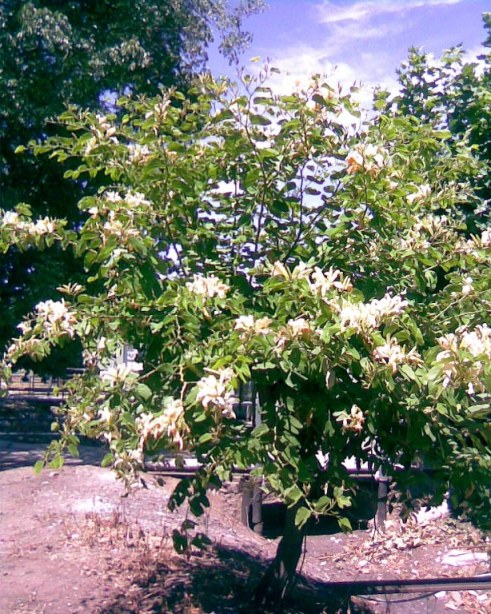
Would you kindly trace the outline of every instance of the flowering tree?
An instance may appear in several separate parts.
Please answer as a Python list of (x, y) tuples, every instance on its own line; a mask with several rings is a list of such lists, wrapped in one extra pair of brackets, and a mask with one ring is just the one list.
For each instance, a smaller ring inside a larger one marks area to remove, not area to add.
[[(47, 156), (36, 157), (28, 150), (21, 156), (16, 153), (17, 148), (32, 140), (45, 140), (47, 136), (61, 135), (63, 128), (53, 120), (71, 104), (94, 110), (111, 107), (115, 97), (130, 89), (141, 94), (154, 95), (163, 87), (176, 85), (185, 90), (193, 75), (206, 70), (208, 50), (214, 39), (226, 58), (235, 63), (250, 41), (251, 35), (245, 28), (246, 18), (262, 9), (262, 0), (131, 0), (1, 0), (0, 5), (0, 208), (13, 211), (17, 202), (28, 202), (37, 216), (64, 216), (71, 227), (77, 227), (81, 219), (77, 204), (83, 193), (83, 182), (63, 180), (63, 168)], [(77, 259), (55, 245), (41, 255), (32, 250), (21, 252), (15, 249), (0, 255), (0, 301), (2, 312), (0, 324), (0, 343), (2, 349), (15, 332), (16, 323), (43, 298), (55, 298), (57, 286), (67, 280), (84, 282), (85, 277)], [(49, 373), (57, 373), (66, 361), (75, 361), (77, 353), (67, 354), (68, 349), (53, 356), (37, 368)]]
[[(62, 117), (68, 136), (34, 149), (71, 163), (65, 175), (87, 181), (87, 196), (79, 202), (86, 220), (77, 231), (65, 231), (61, 221), (32, 221), (26, 208), (2, 216), (0, 240), (4, 248), (57, 241), (83, 259), (90, 276), (86, 286), (70, 284), (58, 288), (64, 298), (39, 304), (3, 358), (5, 377), (24, 353), (41, 360), (57, 345), (77, 340), (82, 346), (86, 372), (71, 383), (62, 438), (51, 450), (57, 464), (63, 443), (75, 452), (78, 434), (105, 438), (111, 450), (104, 461), (127, 479), (136, 479), (146, 457), (168, 448), (195, 453), (201, 467), (175, 490), (170, 507), (187, 501), (196, 516), (208, 506), (207, 491), (229, 479), (234, 468), (247, 468), (288, 506), (285, 532), (274, 561), (256, 592), (259, 603), (284, 597), (294, 576), (307, 521), (328, 514), (337, 517), (341, 528), (350, 528), (344, 514), (357, 487), (344, 464), (346, 458), (377, 462), (392, 476), (403, 504), (409, 485), (418, 480), (415, 463), (433, 466), (438, 487), (430, 503), (440, 502), (450, 483), (471, 493), (475, 480), (490, 473), (487, 387), (491, 376), (491, 329), (483, 322), (490, 305), (489, 263), (491, 244), (490, 230), (469, 234), (459, 205), (480, 206), (465, 178), (480, 169), (465, 141), (450, 145), (450, 134), (412, 118), (382, 114), (358, 131), (348, 124), (356, 112), (349, 99), (316, 76), (308, 89), (286, 96), (275, 96), (264, 80), (244, 76), (242, 89), (201, 77), (187, 98), (173, 89), (156, 99), (121, 99), (118, 117), (71, 111)], [(241, 382), (255, 382), (260, 401), (261, 423), (253, 427), (236, 419), (236, 392)], [(138, 351), (138, 361), (114, 366), (114, 357), (126, 343)], [(183, 548), (187, 536), (176, 532), (176, 544)]]

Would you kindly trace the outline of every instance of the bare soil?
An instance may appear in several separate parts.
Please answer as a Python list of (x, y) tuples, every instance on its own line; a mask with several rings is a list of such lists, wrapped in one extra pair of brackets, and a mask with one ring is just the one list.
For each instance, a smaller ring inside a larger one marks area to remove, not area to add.
[[(42, 453), (43, 445), (18, 443), (3, 438), (0, 442), (0, 614), (67, 614), (84, 612), (98, 614), (169, 612), (190, 614), (252, 612), (251, 598), (254, 587), (275, 551), (278, 537), (273, 537), (281, 515), (275, 505), (265, 505), (265, 520), (269, 538), (259, 536), (240, 523), (240, 495), (236, 486), (211, 494), (211, 509), (200, 521), (199, 528), (211, 538), (213, 544), (204, 551), (194, 551), (189, 555), (178, 555), (173, 551), (171, 534), (187, 515), (185, 508), (173, 514), (165, 507), (177, 480), (168, 477), (160, 487), (151, 475), (146, 481), (147, 486), (128, 494), (110, 471), (98, 465), (103, 452), (97, 448), (82, 448), (81, 459), (72, 459), (60, 470), (46, 470), (35, 476), (32, 466)], [(301, 571), (302, 578), (292, 599), (281, 611), (293, 613), (337, 612), (341, 606), (326, 598), (325, 583), (331, 581), (469, 576), (491, 571), (484, 555), (488, 546), (483, 536), (469, 525), (447, 517), (403, 524), (396, 520), (389, 521), (386, 534), (375, 535), (368, 529), (342, 535), (330, 524), (314, 526), (308, 535)], [(433, 595), (399, 595), (390, 602), (382, 596), (370, 599), (352, 598), (351, 612), (410, 614), (461, 612), (480, 614), (491, 611), (491, 594), (469, 591), (440, 593)], [(466, 553), (466, 565), (454, 566), (448, 562), (449, 553), (461, 558)]]

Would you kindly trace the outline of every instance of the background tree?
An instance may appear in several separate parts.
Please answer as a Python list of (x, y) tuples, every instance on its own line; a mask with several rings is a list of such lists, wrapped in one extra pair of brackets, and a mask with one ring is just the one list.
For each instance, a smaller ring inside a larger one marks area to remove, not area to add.
[[(242, 28), (243, 18), (262, 7), (262, 0), (247, 0), (232, 4), (225, 0), (115, 1), (7, 0), (0, 5), (0, 207), (11, 211), (19, 202), (29, 202), (37, 214), (67, 218), (74, 227), (83, 218), (76, 205), (85, 188), (81, 181), (63, 181), (63, 170), (47, 157), (37, 158), (28, 152), (19, 157), (14, 151), (33, 139), (40, 141), (61, 131), (55, 119), (70, 103), (93, 110), (105, 108), (127, 89), (154, 96), (160, 88), (177, 85), (184, 90), (190, 78), (206, 68), (207, 47), (218, 34), (223, 52), (234, 62), (250, 38)], [(75, 259), (53, 247), (41, 257), (31, 251), (23, 253), (12, 250), (0, 259), (0, 302), (3, 316), (0, 328), (1, 347), (13, 335), (16, 321), (46, 295), (47, 288), (52, 293), (62, 279), (82, 280), (83, 274)]]
[[(253, 475), (288, 505), (287, 524), (277, 554), (255, 595), (259, 604), (281, 600), (292, 584), (307, 521), (326, 514), (337, 517), (341, 528), (350, 527), (344, 513), (358, 487), (343, 463), (348, 457), (375, 462), (394, 478), (394, 500), (409, 508), (410, 487), (423, 479), (414, 467), (423, 463), (434, 468), (434, 485), (425, 502), (439, 503), (450, 484), (471, 494), (476, 480), (490, 477), (489, 388), (491, 372), (491, 329), (484, 323), (491, 301), (489, 229), (470, 236), (460, 207), (475, 196), (467, 178), (478, 176), (482, 168), (465, 139), (456, 142), (448, 131), (409, 116), (381, 113), (357, 135), (340, 118), (354, 111), (350, 100), (316, 77), (305, 91), (277, 97), (260, 78), (258, 83), (246, 75), (241, 89), (203, 77), (185, 95), (172, 89), (153, 99), (122, 98), (117, 114), (102, 116), (86, 111), (70, 111), (63, 118), (67, 135), (36, 149), (62, 161), (68, 178), (95, 184), (78, 205), (88, 218), (79, 228), (67, 231), (62, 224), (31, 220), (28, 209), (4, 214), (0, 226), (3, 247), (59, 242), (82, 258), (89, 275), (87, 283), (62, 286), (63, 300), (40, 302), (5, 356), (5, 376), (23, 354), (41, 360), (59, 345), (75, 339), (82, 345), (86, 372), (72, 383), (62, 441), (75, 453), (79, 434), (105, 438), (111, 448), (105, 461), (128, 480), (136, 478), (145, 457), (170, 447), (193, 451), (202, 467), (176, 489), (170, 505), (186, 502), (197, 516), (208, 506), (207, 489), (219, 487), (235, 467), (254, 468)], [(235, 419), (237, 386), (252, 379), (258, 388), (262, 423), (254, 428)], [(116, 366), (113, 359), (126, 343), (138, 350), (138, 361)], [(174, 537), (179, 549), (203, 541), (189, 535), (190, 521)], [(489, 491), (480, 511), (480, 522), (489, 524)], [(55, 464), (61, 462), (56, 444), (52, 450)]]
[[(380, 106), (384, 107), (383, 98), (387, 99), (386, 110), (397, 115), (415, 116), (443, 129), (449, 129), (456, 144), (464, 137), (473, 148), (474, 154), (482, 163), (480, 173), (470, 177), (477, 199), (466, 201), (461, 210), (465, 213), (468, 232), (476, 232), (478, 228), (484, 228), (490, 225), (491, 194), (491, 54), (486, 54), (479, 57), (477, 61), (470, 62), (465, 60), (465, 52), (462, 47), (456, 47), (446, 52), (441, 59), (435, 60), (431, 55), (414, 48), (410, 50), (409, 57), (398, 70), (400, 89), (399, 95), (389, 97), (387, 92), (381, 97)], [(491, 46), (491, 13), (484, 13), (483, 19), (487, 37), (483, 44), (486, 48)]]

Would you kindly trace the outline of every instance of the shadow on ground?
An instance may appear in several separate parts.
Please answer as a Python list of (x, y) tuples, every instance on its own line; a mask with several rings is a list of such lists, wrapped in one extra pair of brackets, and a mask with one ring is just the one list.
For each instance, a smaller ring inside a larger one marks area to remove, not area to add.
[[(38, 460), (42, 459), (47, 447), (49, 440), (40, 441), (33, 437), (23, 438), (8, 436), (8, 439), (0, 436), (0, 471), (4, 471), (24, 467), (33, 467)], [(65, 458), (65, 464), (70, 465), (89, 465), (100, 466), (102, 459), (106, 452), (105, 448), (100, 445), (84, 445), (79, 448), (80, 457), (74, 457), (67, 454)]]
[(342, 603), (329, 593), (327, 584), (309, 580), (301, 576), (290, 599), (275, 610), (255, 609), (252, 603), (254, 589), (267, 566), (267, 561), (253, 557), (242, 551), (218, 546), (211, 551), (167, 562), (160, 561), (146, 567), (142, 564), (142, 569), (134, 574), (131, 590), (117, 596), (110, 604), (98, 610), (95, 604), (88, 601), (83, 604), (88, 610), (100, 614), (135, 614), (148, 613), (198, 614), (204, 612), (218, 614), (244, 614), (278, 612), (285, 614), (329, 614), (349, 612), (353, 614), (371, 614), (372, 610), (361, 605)]

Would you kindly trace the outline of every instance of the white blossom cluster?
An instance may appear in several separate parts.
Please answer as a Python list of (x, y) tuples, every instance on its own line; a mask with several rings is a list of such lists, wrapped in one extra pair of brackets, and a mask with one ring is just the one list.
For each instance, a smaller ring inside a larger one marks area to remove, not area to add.
[(214, 372), (207, 376), (200, 379), (197, 384), (198, 391), (196, 399), (198, 403), (201, 403), (205, 409), (212, 408), (218, 410), (224, 417), (236, 417), (232, 406), (237, 403), (238, 399), (230, 388), (230, 383), (234, 376), (233, 370), (228, 368), (220, 371)]
[(412, 364), (419, 365), (423, 363), (421, 357), (415, 348), (411, 349), (408, 353), (405, 347), (399, 345), (395, 339), (389, 338), (386, 343), (376, 348), (372, 353), (374, 360), (378, 362), (386, 365), (391, 368), (393, 375), (397, 372), (400, 365), (405, 364)]
[(152, 110), (147, 112), (145, 115), (146, 120), (154, 116), (157, 121), (163, 121), (167, 114), (167, 110), (171, 103), (170, 100), (164, 100), (158, 103), (153, 106)]
[(350, 413), (346, 415), (341, 415), (337, 420), (342, 422), (342, 429), (345, 431), (351, 431), (357, 433), (362, 432), (365, 419), (364, 414), (360, 407), (355, 404), (351, 407)]
[(34, 223), (22, 220), (18, 213), (14, 211), (3, 212), (3, 214), (0, 220), (0, 228), (2, 227), (25, 234), (31, 237), (38, 237), (52, 234), (58, 229), (55, 221), (47, 217), (38, 220)]
[[(54, 301), (50, 300), (38, 303), (35, 308), (37, 317), (43, 321), (43, 327), (47, 334), (56, 334), (65, 333), (73, 338), (75, 331), (76, 320), (74, 312), (70, 311), (63, 299), (59, 301)], [(26, 328), (26, 322), (18, 326), (24, 327), (23, 332), (28, 332)]]
[(491, 230), (484, 230), (480, 236), (476, 236), (466, 241), (459, 242), (457, 245), (457, 251), (461, 253), (471, 255), (480, 261), (482, 259), (479, 250), (486, 250), (491, 249)]
[(126, 385), (130, 385), (136, 381), (138, 373), (143, 370), (143, 363), (132, 362), (130, 363), (124, 363), (108, 367), (100, 371), (100, 377), (102, 381), (106, 383), (111, 387), (115, 387), (119, 385), (125, 387)]
[(415, 203), (421, 202), (427, 199), (431, 194), (431, 187), (427, 184), (422, 184), (417, 187), (416, 191), (409, 194), (406, 199), (409, 204), (411, 205)]
[(127, 242), (131, 238), (140, 236), (139, 230), (131, 226), (131, 224), (127, 222), (123, 222), (117, 218), (116, 212), (110, 211), (108, 216), (108, 220), (104, 223), (103, 229), (104, 233), (104, 239), (106, 239), (110, 236), (117, 236), (120, 242), (123, 243)]
[(115, 219), (116, 215), (120, 212), (130, 219), (134, 219), (135, 210), (151, 207), (151, 203), (142, 193), (129, 191), (123, 198), (118, 191), (109, 190), (104, 193), (102, 197), (102, 206), (98, 207), (97, 206), (91, 207), (88, 211), (92, 218), (96, 219), (101, 215), (109, 215), (110, 219)]
[(302, 317), (297, 317), (299, 318), (289, 320), (285, 327), (281, 328), (278, 332), (275, 339), (275, 344), (277, 353), (281, 352), (291, 340), (310, 339), (316, 332), (313, 322), (310, 321)]
[(145, 443), (150, 439), (157, 441), (164, 436), (168, 438), (181, 450), (184, 448), (184, 442), (183, 435), (189, 430), (184, 420), (184, 407), (182, 401), (178, 399), (171, 399), (166, 404), (163, 413), (159, 415), (148, 413), (143, 413), (137, 418), (136, 423), (140, 438), (139, 448), (143, 450)]
[(271, 318), (265, 317), (256, 319), (251, 315), (245, 315), (236, 319), (234, 329), (241, 333), (241, 337), (245, 339), (249, 336), (257, 335), (262, 336), (268, 335), (272, 332), (270, 326), (272, 322)]
[(92, 126), (92, 130), (99, 138), (108, 137), (112, 137), (116, 132), (116, 128), (109, 120), (106, 116), (100, 114), (96, 114), (97, 125)]
[(151, 152), (147, 145), (141, 145), (138, 143), (131, 143), (127, 145), (128, 153), (128, 159), (130, 163), (137, 164), (142, 164), (146, 162), (150, 156)]
[(370, 332), (378, 328), (384, 319), (390, 319), (394, 316), (401, 314), (409, 303), (399, 295), (392, 296), (388, 293), (381, 299), (375, 299), (367, 303), (352, 303), (342, 300), (339, 304), (332, 302), (331, 305), (338, 313), (342, 331), (352, 327), (356, 332), (363, 334)]
[[(448, 386), (451, 382), (467, 384), (469, 394), (474, 393), (475, 389), (484, 390), (485, 386), (480, 380), (486, 363), (491, 362), (491, 328), (485, 324), (475, 326), (475, 330), (468, 331), (465, 327), (459, 329), (454, 333), (448, 334), (438, 339), (438, 343), (443, 350), (436, 356), (436, 361), (442, 364), (444, 375), (443, 385)], [(472, 359), (458, 355), (462, 351), (471, 355)]]
[(443, 243), (456, 244), (457, 235), (454, 230), (450, 227), (449, 222), (446, 216), (430, 215), (424, 217), (413, 225), (404, 238), (400, 240), (400, 247), (403, 249), (410, 249), (414, 251), (426, 250), (436, 243)]
[(350, 292), (353, 287), (350, 278), (344, 276), (342, 272), (336, 269), (330, 268), (324, 273), (320, 267), (310, 267), (301, 261), (290, 273), (284, 264), (280, 261), (276, 261), (271, 268), (271, 276), (275, 276), (282, 277), (286, 279), (305, 279), (308, 283), (310, 290), (315, 294), (325, 297), (329, 291), (334, 290), (341, 292)]
[(331, 267), (327, 272), (323, 272), (319, 267), (315, 267), (311, 275), (310, 282), (310, 287), (312, 291), (318, 294), (322, 297), (325, 297), (330, 290), (334, 289), (340, 292), (350, 292), (353, 288), (351, 281), (349, 277), (344, 277), (342, 273), (338, 270), (336, 270)]
[(200, 275), (193, 275), (193, 282), (187, 282), (186, 287), (191, 293), (209, 298), (217, 297), (222, 299), (225, 298), (227, 293), (230, 288), (214, 275), (207, 276), (207, 277)]
[(112, 143), (117, 144), (118, 140), (116, 136), (116, 128), (105, 115), (98, 114), (96, 117), (96, 123), (90, 127), (91, 132), (93, 136), (86, 142), (84, 150), (84, 155), (88, 156), (98, 146), (101, 141), (108, 140)]
[(345, 160), (348, 174), (354, 174), (360, 172), (366, 172), (372, 177), (376, 177), (380, 172), (388, 163), (388, 155), (385, 149), (373, 144), (365, 144), (361, 143), (348, 153)]

